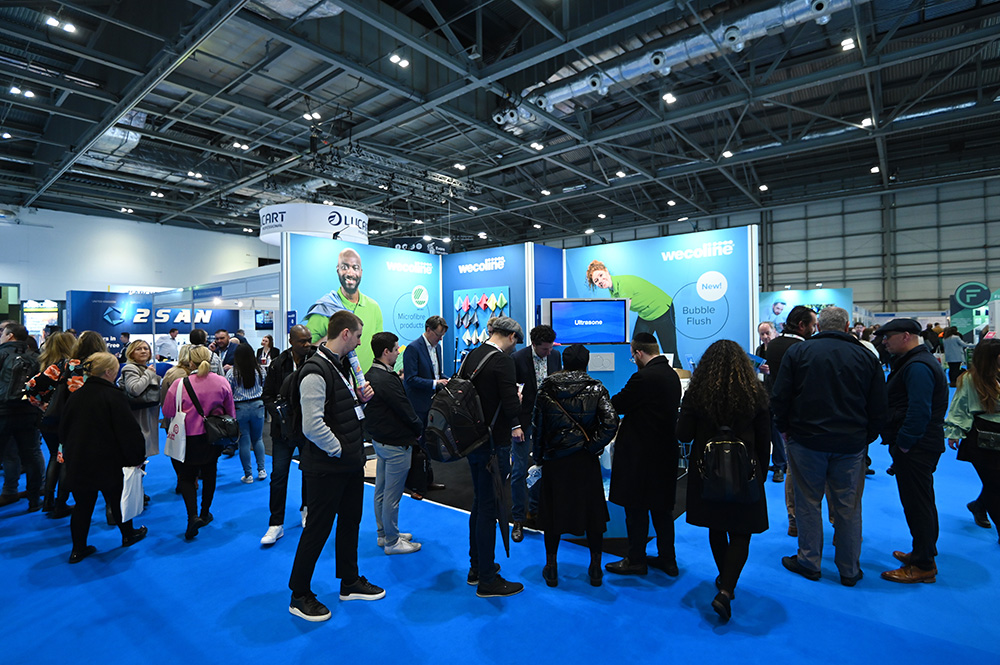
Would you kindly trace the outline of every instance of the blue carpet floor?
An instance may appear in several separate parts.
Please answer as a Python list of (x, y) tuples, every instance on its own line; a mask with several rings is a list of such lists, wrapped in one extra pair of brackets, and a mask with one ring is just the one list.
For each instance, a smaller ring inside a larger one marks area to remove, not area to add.
[(823, 580), (813, 583), (784, 570), (779, 559), (796, 551), (795, 539), (787, 537), (781, 484), (767, 483), (772, 530), (754, 539), (728, 625), (721, 625), (710, 607), (716, 575), (705, 531), (678, 520), (676, 542), (681, 575), (675, 579), (653, 570), (644, 578), (606, 577), (603, 588), (591, 588), (586, 580), (587, 550), (569, 543), (561, 545), (558, 589), (546, 588), (540, 576), (544, 553), (541, 534), (529, 533), (502, 563), (504, 576), (525, 583), (525, 592), (509, 599), (479, 599), (467, 583), (467, 514), (435, 504), (403, 498), (400, 525), (424, 545), (419, 553), (387, 558), (377, 546), (368, 485), (359, 554), (361, 573), (388, 590), (384, 601), (339, 603), (332, 542), (323, 553), (312, 588), (334, 613), (328, 623), (310, 624), (289, 615), (287, 581), (301, 528), (297, 524), (298, 471), (293, 468), (286, 535), (272, 549), (258, 545), (267, 524), (267, 482), (241, 485), (238, 459), (222, 460), (213, 522), (194, 542), (184, 542), (184, 512), (169, 462), (161, 455), (150, 461), (146, 483), (153, 502), (136, 523), (149, 526), (149, 538), (131, 548), (121, 548), (118, 530), (105, 526), (100, 501), (89, 540), (100, 551), (77, 566), (65, 563), (70, 549), (68, 523), (25, 513), (26, 501), (0, 509), (0, 664), (313, 662), (487, 663), (548, 662), (809, 662), (1000, 664), (996, 604), (1000, 589), (1000, 553), (996, 531), (977, 528), (964, 506), (980, 489), (972, 468), (947, 452), (936, 476), (941, 528), (938, 583), (905, 587), (880, 580), (879, 572), (896, 566), (890, 551), (909, 548), (909, 538), (883, 446), (871, 447), (878, 475), (869, 478), (864, 498), (863, 580), (853, 590), (840, 585), (831, 547), (825, 548)]

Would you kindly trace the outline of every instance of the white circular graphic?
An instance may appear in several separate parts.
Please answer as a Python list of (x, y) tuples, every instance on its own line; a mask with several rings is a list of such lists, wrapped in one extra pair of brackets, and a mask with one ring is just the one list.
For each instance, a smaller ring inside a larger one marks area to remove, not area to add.
[(726, 295), (728, 284), (726, 277), (721, 273), (717, 271), (709, 271), (704, 273), (698, 278), (696, 288), (698, 294), (703, 300), (713, 302), (722, 298)]
[(411, 292), (411, 299), (415, 307), (422, 308), (426, 306), (429, 300), (429, 294), (427, 289), (421, 285), (416, 285)]

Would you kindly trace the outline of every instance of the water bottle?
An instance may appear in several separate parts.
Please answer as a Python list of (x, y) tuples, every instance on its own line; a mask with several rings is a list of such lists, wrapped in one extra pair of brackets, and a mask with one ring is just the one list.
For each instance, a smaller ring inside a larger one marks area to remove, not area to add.
[(527, 476), (526, 483), (527, 487), (530, 488), (541, 478), (542, 474), (542, 469), (539, 465), (534, 465), (529, 468)]

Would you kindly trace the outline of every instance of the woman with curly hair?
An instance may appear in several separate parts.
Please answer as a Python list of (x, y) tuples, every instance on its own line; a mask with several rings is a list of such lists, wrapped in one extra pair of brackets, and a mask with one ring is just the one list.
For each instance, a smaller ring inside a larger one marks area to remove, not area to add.
[(636, 312), (638, 317), (633, 330), (633, 338), (637, 333), (647, 332), (655, 335), (664, 354), (672, 354), (674, 358), (674, 366), (679, 366), (677, 358), (676, 330), (671, 296), (655, 285), (645, 279), (631, 275), (620, 275), (612, 276), (603, 261), (594, 260), (589, 264), (586, 274), (586, 282), (589, 289), (608, 289), (611, 298), (630, 298), (630, 311)]
[(688, 473), (686, 520), (689, 524), (708, 527), (709, 541), (719, 574), (715, 582), (718, 592), (711, 606), (725, 622), (731, 617), (731, 603), (740, 574), (747, 560), (751, 534), (764, 532), (768, 529), (767, 507), (763, 489), (770, 449), (770, 419), (767, 396), (747, 355), (737, 343), (729, 340), (718, 340), (705, 351), (693, 375), (683, 400), (677, 426), (677, 439), (684, 442), (693, 441), (690, 458), (691, 468), (696, 468), (703, 458), (708, 441), (719, 436), (723, 428), (729, 428), (733, 436), (743, 441), (756, 462), (756, 480), (760, 485), (759, 499), (751, 504), (708, 500), (702, 497), (704, 485), (699, 473)]

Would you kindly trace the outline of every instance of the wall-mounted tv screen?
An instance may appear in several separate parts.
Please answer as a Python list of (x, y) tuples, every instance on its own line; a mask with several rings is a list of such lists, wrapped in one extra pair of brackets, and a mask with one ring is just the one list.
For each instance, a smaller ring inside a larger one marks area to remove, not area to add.
[(587, 344), (614, 343), (627, 343), (629, 339), (628, 323), (629, 299), (547, 299), (549, 306), (549, 321), (557, 336), (557, 342), (563, 345), (576, 343)]
[(269, 310), (255, 310), (255, 330), (273, 330), (274, 327), (273, 322), (273, 311)]

